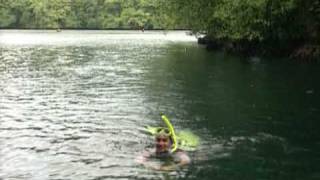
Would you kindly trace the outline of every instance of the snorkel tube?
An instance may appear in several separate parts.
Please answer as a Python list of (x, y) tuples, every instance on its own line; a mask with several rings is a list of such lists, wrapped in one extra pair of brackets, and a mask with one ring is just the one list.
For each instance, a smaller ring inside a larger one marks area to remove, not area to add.
[(174, 129), (168, 118), (164, 115), (162, 113), (161, 117), (163, 121), (164, 121), (168, 128), (169, 129), (172, 140), (173, 141), (172, 144), (171, 152), (173, 152), (177, 150), (177, 137), (176, 137)]

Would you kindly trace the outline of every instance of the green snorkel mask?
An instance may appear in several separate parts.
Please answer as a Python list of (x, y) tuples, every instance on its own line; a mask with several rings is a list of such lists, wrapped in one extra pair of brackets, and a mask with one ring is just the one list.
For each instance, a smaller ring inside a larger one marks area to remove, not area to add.
[(199, 137), (194, 134), (190, 131), (186, 130), (178, 132), (178, 134), (175, 133), (175, 130), (173, 126), (169, 120), (165, 115), (161, 114), (161, 118), (165, 123), (167, 127), (154, 127), (148, 126), (145, 128), (146, 132), (147, 132), (154, 136), (162, 135), (169, 136), (172, 142), (171, 148), (170, 152), (174, 152), (176, 151), (178, 147), (183, 150), (192, 151), (196, 150), (199, 144)]
[(170, 152), (173, 152), (177, 150), (177, 138), (173, 127), (169, 120), (165, 115), (161, 115), (161, 118), (165, 123), (167, 127), (153, 127), (147, 126), (146, 129), (149, 132), (153, 135), (156, 136), (163, 134), (164, 135), (169, 136), (172, 142), (171, 148)]
[(171, 133), (168, 128), (160, 127), (156, 129), (154, 133), (155, 136), (164, 135), (165, 136), (169, 136), (171, 139)]
[(162, 129), (165, 131), (166, 130), (169, 132), (169, 136), (171, 137), (172, 143), (171, 152), (173, 152), (177, 150), (177, 138), (173, 127), (169, 120), (165, 115), (161, 115), (162, 120), (164, 121), (168, 128), (168, 129), (164, 129), (166, 128)]

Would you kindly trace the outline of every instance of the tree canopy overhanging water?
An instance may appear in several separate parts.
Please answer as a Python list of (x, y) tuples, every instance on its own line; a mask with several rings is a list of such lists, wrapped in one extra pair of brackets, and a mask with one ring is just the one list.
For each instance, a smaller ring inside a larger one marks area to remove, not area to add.
[(206, 34), (206, 42), (209, 48), (222, 49), (247, 55), (266, 55), (290, 57), (293, 59), (313, 61), (320, 59), (320, 37), (319, 33), (320, 25), (320, 4), (318, 0), (280, 0), (202, 0), (198, 1), (190, 0), (77, 0), (17, 0), (7, 1), (3, 0), (0, 4), (0, 28), (10, 28), (17, 29), (21, 28), (54, 29), (92, 29), (140, 29), (144, 32), (144, 29), (189, 29), (196, 33), (202, 33)]
[[(0, 179), (244, 179), (319, 179), (320, 148), (319, 119), (320, 111), (319, 98), (320, 86), (317, 79), (320, 71), (319, 66), (307, 64), (303, 65), (285, 60), (256, 58), (241, 58), (218, 52), (209, 52), (198, 46), (194, 37), (186, 36), (185, 32), (177, 32), (105, 31), (63, 31), (59, 33), (52, 31), (0, 31)], [(153, 139), (142, 131), (145, 125), (162, 126), (158, 112), (165, 112), (177, 130), (188, 129), (202, 138), (198, 151), (188, 153), (193, 163), (182, 171), (167, 173), (151, 171), (137, 165), (133, 160), (144, 148), (152, 145)]]

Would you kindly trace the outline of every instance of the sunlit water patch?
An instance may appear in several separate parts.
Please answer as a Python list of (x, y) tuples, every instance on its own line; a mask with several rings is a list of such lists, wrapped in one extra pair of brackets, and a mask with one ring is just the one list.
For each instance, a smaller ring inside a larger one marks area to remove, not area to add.
[(49, 45), (60, 46), (66, 46), (70, 45), (83, 46), (110, 45), (112, 44), (116, 47), (122, 46), (123, 43), (127, 43), (144, 46), (146, 43), (150, 45), (169, 42), (193, 42), (197, 39), (193, 36), (188, 36), (186, 31), (144, 31), (146, 32), (138, 31), (85, 31), (63, 30), (63, 32), (49, 31), (29, 31), (31, 30), (23, 31), (19, 30), (17, 31), (11, 30), (13, 31), (0, 31), (0, 44), (5, 45), (41, 45), (45, 46)]

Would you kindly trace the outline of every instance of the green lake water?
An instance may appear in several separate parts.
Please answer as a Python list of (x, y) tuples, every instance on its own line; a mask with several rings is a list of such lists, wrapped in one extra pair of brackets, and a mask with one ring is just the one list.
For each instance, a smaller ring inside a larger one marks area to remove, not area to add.
[[(320, 64), (302, 64), (283, 59), (267, 58), (243, 58), (218, 52), (209, 52), (197, 44), (195, 38), (181, 31), (142, 31), (38, 31), (0, 30), (0, 179), (159, 179), (272, 180), (283, 180), (320, 179), (320, 81)], [(159, 112), (165, 113), (173, 123), (177, 131), (187, 129), (201, 137), (201, 144), (197, 151), (188, 153), (192, 160), (192, 164), (182, 170), (173, 172), (159, 172), (150, 170), (136, 164), (135, 157), (153, 144), (153, 139), (142, 131), (145, 125), (158, 126), (164, 125), (159, 116)]]

